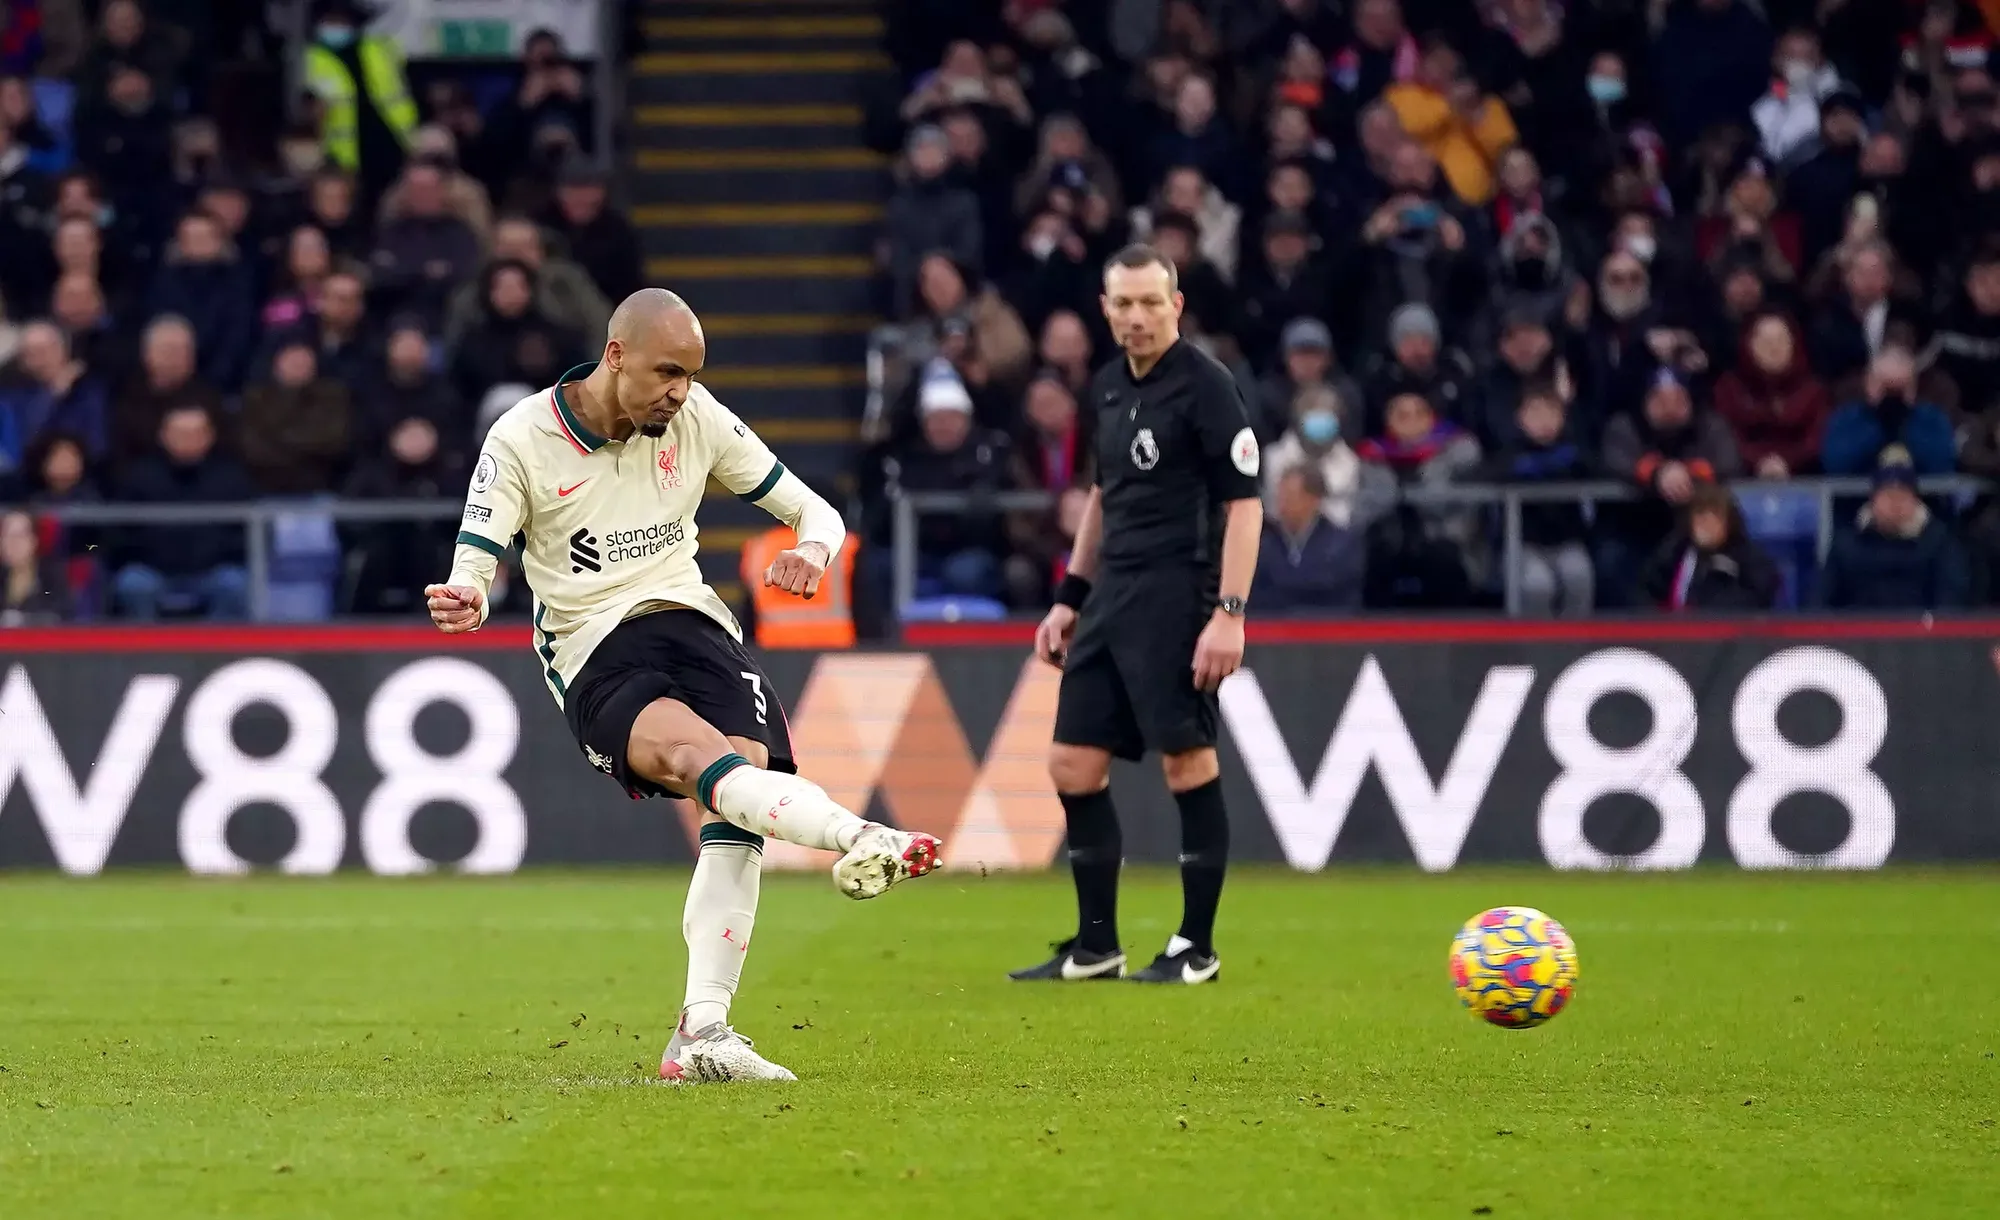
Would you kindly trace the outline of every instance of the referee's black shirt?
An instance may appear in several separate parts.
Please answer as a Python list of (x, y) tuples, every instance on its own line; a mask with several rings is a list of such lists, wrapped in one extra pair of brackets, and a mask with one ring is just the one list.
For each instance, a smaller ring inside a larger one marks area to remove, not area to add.
[(1257, 498), (1260, 453), (1235, 377), (1221, 364), (1183, 339), (1175, 342), (1144, 377), (1135, 380), (1123, 354), (1096, 373), (1088, 394), (1098, 413), (1097, 470), (1103, 516), (1102, 565), (1105, 569), (1154, 569), (1176, 565), (1210, 569), (1219, 562), (1222, 506), (1230, 501)]

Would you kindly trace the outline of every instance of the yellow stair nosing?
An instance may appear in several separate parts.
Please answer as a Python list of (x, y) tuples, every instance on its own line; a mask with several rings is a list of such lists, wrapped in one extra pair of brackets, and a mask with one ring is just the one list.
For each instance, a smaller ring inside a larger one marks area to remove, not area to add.
[(699, 171), (748, 170), (884, 169), (890, 164), (887, 157), (871, 149), (852, 148), (811, 149), (752, 148), (746, 149), (639, 149), (633, 162), (639, 170), (676, 170)]
[(661, 228), (711, 226), (818, 225), (873, 224), (886, 218), (886, 206), (875, 203), (835, 202), (831, 203), (748, 203), (677, 205), (673, 204), (641, 205), (630, 210), (629, 217), (636, 226)]
[(712, 105), (645, 105), (634, 108), (633, 114), (639, 125), (668, 127), (733, 126), (858, 126), (865, 120), (861, 107), (847, 104), (768, 104), (747, 103)]
[(648, 277), (655, 280), (685, 279), (842, 278), (868, 278), (878, 273), (875, 260), (859, 255), (807, 256), (772, 255), (686, 258), (672, 257), (647, 259), (645, 270)]
[(823, 51), (739, 52), (647, 52), (632, 59), (633, 72), (643, 76), (731, 75), (788, 72), (805, 74), (889, 70), (892, 66), (888, 56), (877, 50), (831, 50)]
[(799, 38), (878, 37), (884, 33), (884, 23), (878, 13), (829, 16), (746, 18), (674, 17), (642, 17), (642, 30), (649, 38)]

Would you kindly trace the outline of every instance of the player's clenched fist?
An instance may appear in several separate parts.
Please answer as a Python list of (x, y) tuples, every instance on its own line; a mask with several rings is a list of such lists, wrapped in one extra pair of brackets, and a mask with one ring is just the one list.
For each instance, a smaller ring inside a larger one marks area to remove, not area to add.
[(764, 577), (765, 585), (811, 599), (816, 593), (830, 558), (823, 544), (807, 542), (796, 548), (782, 552), (770, 566)]
[(435, 625), (446, 634), (456, 634), (476, 630), (480, 625), (484, 598), (479, 590), (470, 586), (455, 586), (433, 584), (426, 587), (425, 594), (430, 615)]

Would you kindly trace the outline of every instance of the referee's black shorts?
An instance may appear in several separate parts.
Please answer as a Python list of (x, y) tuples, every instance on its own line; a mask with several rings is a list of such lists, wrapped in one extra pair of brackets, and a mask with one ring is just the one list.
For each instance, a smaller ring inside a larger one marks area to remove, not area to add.
[(565, 693), (563, 713), (591, 764), (616, 778), (633, 797), (675, 795), (629, 769), (627, 748), (633, 724), (646, 706), (661, 698), (678, 699), (725, 736), (753, 739), (768, 748), (770, 770), (797, 772), (785, 712), (766, 675), (744, 646), (708, 615), (692, 609), (668, 609), (644, 614), (621, 623), (596, 647)]
[(1195, 688), (1192, 668), (1195, 645), (1215, 606), (1207, 572), (1182, 568), (1101, 574), (1085, 604), (1063, 668), (1053, 739), (1056, 743), (1101, 748), (1120, 758), (1138, 759), (1148, 751), (1174, 753), (1216, 745), (1219, 716), (1216, 695)]

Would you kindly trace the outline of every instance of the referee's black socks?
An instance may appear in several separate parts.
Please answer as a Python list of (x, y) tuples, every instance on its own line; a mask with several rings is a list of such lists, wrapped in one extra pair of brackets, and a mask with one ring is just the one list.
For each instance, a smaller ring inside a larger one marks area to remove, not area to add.
[(1213, 955), (1213, 929), (1227, 865), (1229, 830), (1220, 777), (1175, 795), (1182, 821), (1182, 851), (1180, 863), (1184, 900), (1184, 914), (1178, 935), (1190, 942), (1204, 956)]
[(1120, 947), (1116, 921), (1117, 889), (1122, 856), (1122, 837), (1108, 787), (1089, 794), (1060, 794), (1066, 817), (1068, 852), (1077, 894), (1079, 915), (1077, 939), (1079, 948), (1096, 953), (1116, 953)]

